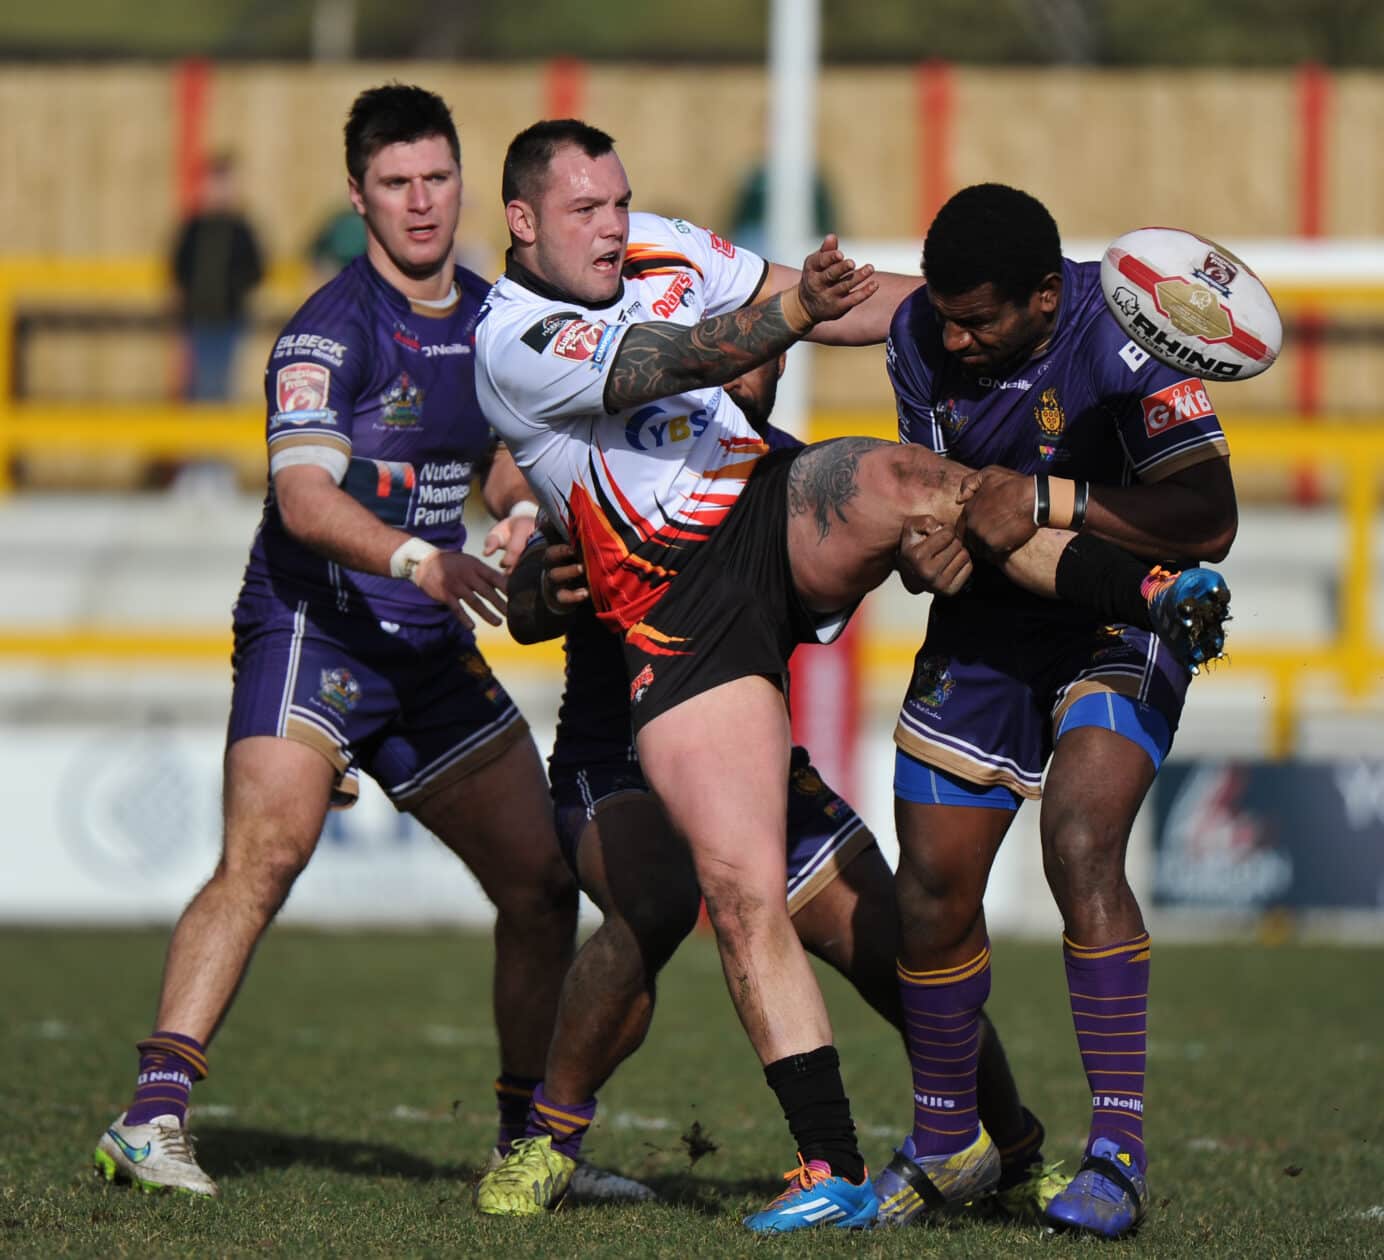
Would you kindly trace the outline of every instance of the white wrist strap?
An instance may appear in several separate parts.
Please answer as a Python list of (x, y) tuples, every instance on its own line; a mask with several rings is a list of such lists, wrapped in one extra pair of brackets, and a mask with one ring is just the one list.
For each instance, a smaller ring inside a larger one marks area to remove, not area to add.
[(509, 510), (507, 517), (512, 518), (524, 517), (533, 518), (537, 516), (539, 509), (538, 504), (532, 500), (520, 499)]
[(417, 584), (417, 570), (421, 563), (439, 550), (436, 546), (419, 537), (411, 537), (392, 553), (390, 560), (390, 575), (397, 578), (406, 578)]

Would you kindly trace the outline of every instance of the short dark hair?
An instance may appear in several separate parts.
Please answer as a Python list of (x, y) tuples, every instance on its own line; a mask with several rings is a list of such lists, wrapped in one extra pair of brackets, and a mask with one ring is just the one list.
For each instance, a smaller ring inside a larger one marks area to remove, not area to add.
[(503, 164), (501, 194), (504, 205), (515, 199), (536, 202), (541, 191), (542, 180), (556, 152), (567, 145), (578, 146), (588, 157), (599, 158), (613, 152), (615, 141), (609, 134), (582, 121), (571, 118), (539, 121), (516, 135), (508, 147)]
[(347, 171), (358, 186), (362, 183), (370, 160), (383, 148), (396, 143), (409, 143), (435, 136), (445, 138), (458, 167), (461, 161), (459, 140), (449, 107), (441, 97), (420, 87), (396, 82), (362, 91), (352, 104), (344, 129)]
[(923, 247), (923, 273), (929, 288), (945, 296), (956, 296), (991, 282), (1001, 300), (1021, 303), (1031, 297), (1047, 274), (1061, 272), (1062, 260), (1060, 236), (1054, 219), (1040, 201), (1023, 191), (999, 183), (984, 183), (963, 188), (944, 204), (929, 227)]

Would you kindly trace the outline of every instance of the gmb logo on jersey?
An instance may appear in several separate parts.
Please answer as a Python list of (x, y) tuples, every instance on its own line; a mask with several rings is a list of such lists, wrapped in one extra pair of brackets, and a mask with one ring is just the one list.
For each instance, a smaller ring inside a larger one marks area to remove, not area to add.
[(1197, 378), (1186, 378), (1173, 385), (1149, 395), (1141, 400), (1141, 404), (1147, 437), (1154, 437), (1168, 429), (1187, 422), (1202, 419), (1213, 414), (1214, 410), (1201, 380)]
[(671, 415), (657, 404), (652, 404), (636, 411), (627, 422), (625, 434), (627, 443), (634, 449), (640, 451), (656, 450), (700, 436), (708, 426), (710, 416), (704, 408), (687, 415)]

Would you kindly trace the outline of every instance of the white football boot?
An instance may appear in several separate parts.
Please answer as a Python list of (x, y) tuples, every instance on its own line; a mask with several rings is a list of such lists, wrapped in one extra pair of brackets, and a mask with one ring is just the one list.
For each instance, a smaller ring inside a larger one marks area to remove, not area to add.
[(219, 1187), (198, 1165), (186, 1130), (173, 1115), (160, 1116), (143, 1125), (127, 1125), (123, 1113), (102, 1135), (92, 1156), (97, 1175), (108, 1181), (127, 1180), (146, 1193), (173, 1190), (201, 1196), (219, 1196)]

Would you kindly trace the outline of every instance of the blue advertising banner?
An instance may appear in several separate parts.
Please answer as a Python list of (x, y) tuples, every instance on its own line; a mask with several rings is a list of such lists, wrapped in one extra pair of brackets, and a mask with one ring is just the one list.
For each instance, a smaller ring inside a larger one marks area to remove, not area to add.
[(1163, 768), (1154, 785), (1155, 903), (1162, 906), (1249, 909), (1278, 907), (1372, 909), (1384, 906), (1384, 760), (1317, 763), (1283, 762), (1170, 763)]

